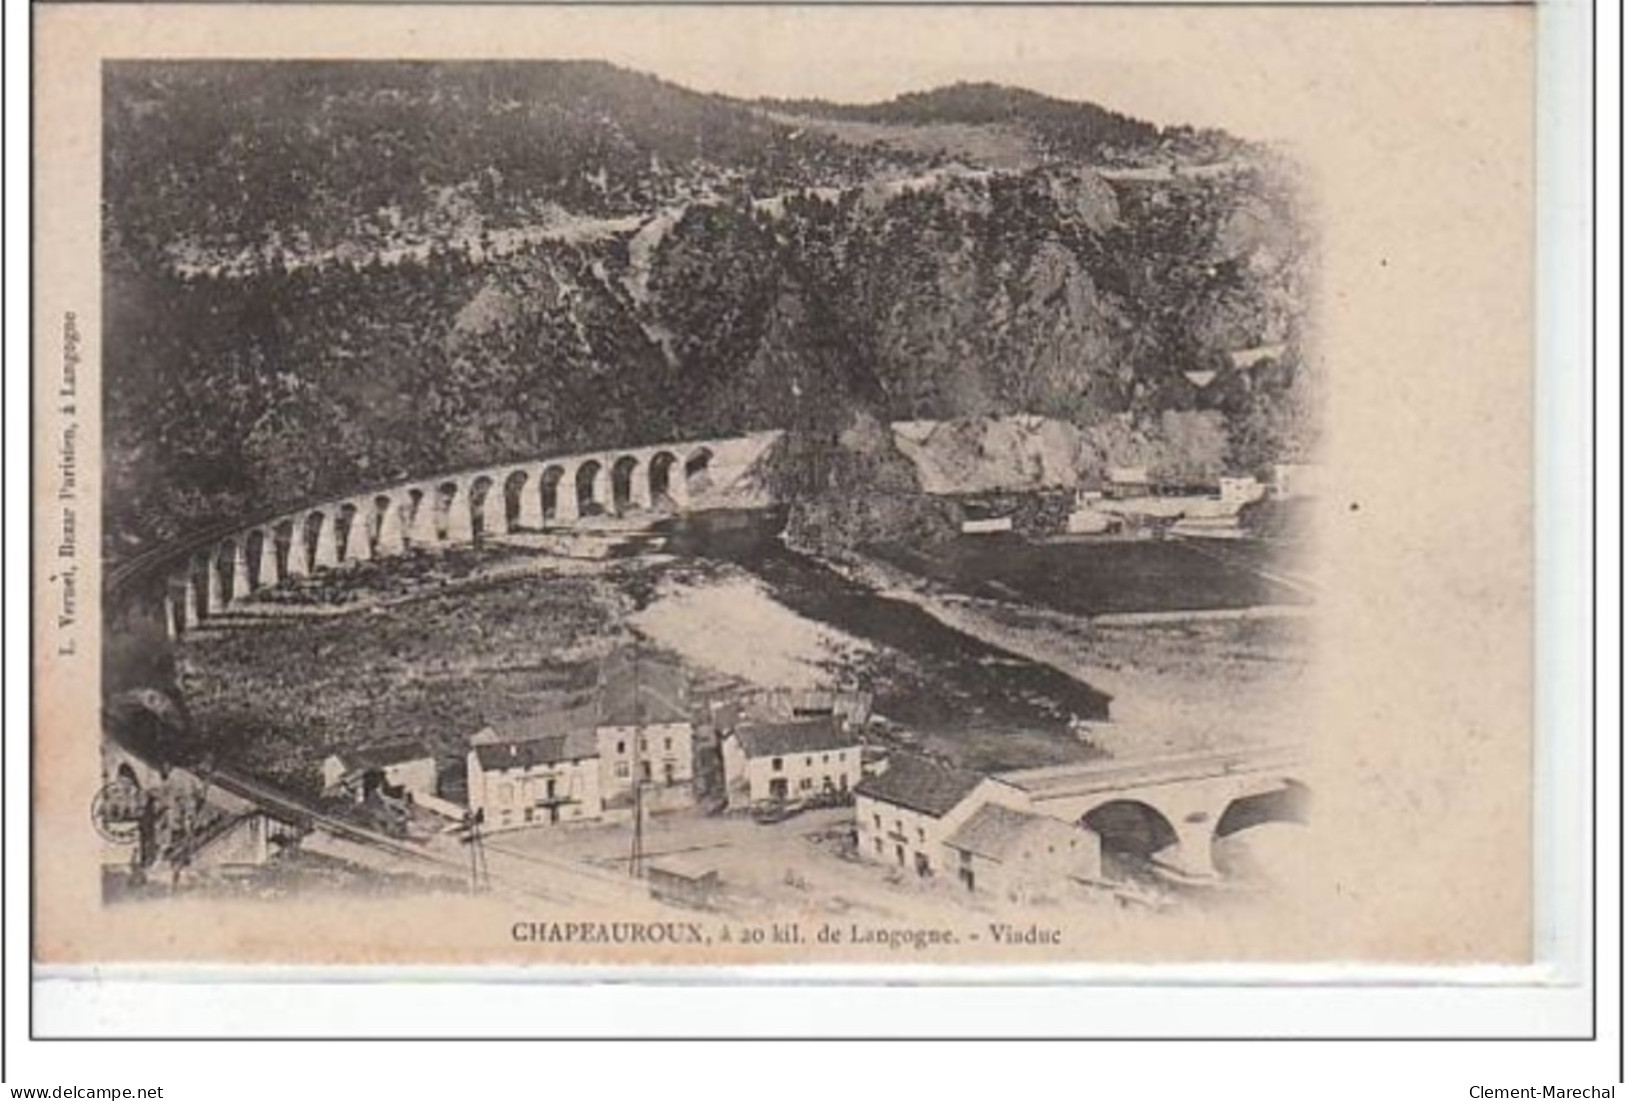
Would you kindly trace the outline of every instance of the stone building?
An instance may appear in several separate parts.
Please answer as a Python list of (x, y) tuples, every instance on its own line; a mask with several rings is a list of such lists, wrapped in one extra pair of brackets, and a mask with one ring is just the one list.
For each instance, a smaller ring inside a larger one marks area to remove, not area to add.
[(855, 789), (861, 779), (861, 744), (855, 734), (845, 732), (840, 721), (831, 716), (798, 721), (738, 726), (723, 737), (721, 748), (730, 809), (766, 803), (846, 795)]

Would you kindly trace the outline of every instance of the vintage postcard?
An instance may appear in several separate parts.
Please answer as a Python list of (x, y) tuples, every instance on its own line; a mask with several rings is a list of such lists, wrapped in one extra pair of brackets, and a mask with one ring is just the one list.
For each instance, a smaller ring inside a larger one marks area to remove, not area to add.
[(78, 6), (36, 12), (34, 950), (40, 963), (935, 964), (1278, 962), (1522, 964), (1532, 959), (1533, 7), (1506, 7)]

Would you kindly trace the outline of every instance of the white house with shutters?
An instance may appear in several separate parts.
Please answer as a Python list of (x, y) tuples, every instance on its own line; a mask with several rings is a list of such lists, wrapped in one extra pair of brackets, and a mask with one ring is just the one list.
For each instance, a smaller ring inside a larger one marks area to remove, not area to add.
[(729, 808), (846, 795), (854, 790), (861, 779), (861, 743), (855, 734), (846, 732), (834, 715), (797, 721), (739, 725), (723, 737), (721, 747)]

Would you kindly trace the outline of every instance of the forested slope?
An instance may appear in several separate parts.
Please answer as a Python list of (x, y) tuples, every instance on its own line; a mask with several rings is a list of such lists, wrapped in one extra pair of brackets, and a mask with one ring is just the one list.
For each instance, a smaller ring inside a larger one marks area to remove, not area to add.
[[(1224, 135), (1168, 128), (1011, 89), (968, 85), (867, 108), (749, 103), (696, 93), (596, 62), (487, 65), (119, 64), (106, 77), (105, 251), (108, 552), (116, 557), (205, 521), (444, 468), (557, 451), (781, 426), (836, 448), (857, 423), (1031, 412), (1072, 422), (1091, 433), (1087, 463), (1167, 442), (1169, 414), (1198, 416), (1233, 467), (1245, 469), (1306, 448), (1313, 379), (1303, 351), (1311, 248), (1289, 167), (1268, 151)], [(1020, 136), (1024, 158), (978, 157), (976, 135)], [(1122, 165), (1173, 166), (1164, 178), (1121, 180), (1105, 170)], [(950, 138), (911, 141), (926, 126)]]

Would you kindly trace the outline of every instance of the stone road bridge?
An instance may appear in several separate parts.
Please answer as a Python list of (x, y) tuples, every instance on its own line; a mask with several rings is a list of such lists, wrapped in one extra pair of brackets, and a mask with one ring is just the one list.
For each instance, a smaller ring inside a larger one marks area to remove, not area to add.
[(754, 507), (772, 502), (767, 491), (753, 475), (782, 432), (774, 430), (737, 437), (622, 448), (498, 464), (372, 488), (247, 523), (212, 529), (172, 543), (110, 571), (109, 588), (116, 593), (144, 579), (156, 579), (170, 633), (181, 633), (288, 578), (406, 553), (412, 549), (471, 545), (513, 532), (570, 529), (603, 517), (672, 514), (726, 507)]
[(1024, 792), (1033, 811), (1093, 828), (1108, 847), (1144, 856), (1185, 876), (1200, 878), (1214, 875), (1213, 840), (1265, 821), (1304, 820), (1309, 792), (1302, 779), (1308, 754), (1305, 745), (1279, 744), (1163, 757), (1140, 762), (1103, 761), (1000, 773), (998, 778)]

